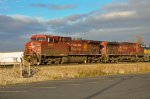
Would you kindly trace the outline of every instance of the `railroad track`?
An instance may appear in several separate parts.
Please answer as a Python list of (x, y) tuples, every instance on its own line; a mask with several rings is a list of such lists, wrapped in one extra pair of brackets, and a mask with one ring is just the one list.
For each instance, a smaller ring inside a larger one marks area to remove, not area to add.
[[(80, 66), (81, 65), (85, 66), (88, 65), (86, 66), (91, 65), (96, 65), (109, 64), (107, 65), (111, 64), (109, 65), (114, 64), (118, 65), (125, 64), (137, 64), (150, 63), (150, 62), (121, 62), (117, 63), (93, 63), (87, 64), (83, 63), (81, 64), (75, 63), (63, 64), (59, 64), (45, 65), (34, 65), (30, 67), (46, 67), (53, 66), (51, 67), (58, 66)], [(9, 69), (13, 68), (14, 65), (10, 65), (2, 66), (1, 64), (0, 68), (11, 68)]]
[(150, 63), (150, 62), (121, 62), (117, 63), (96, 63), (84, 64), (86, 63), (80, 64), (74, 63), (64, 64), (60, 64), (46, 65), (37, 65), (39, 66), (35, 65), (31, 67), (42, 67), (55, 66), (80, 66), (81, 65), (85, 66), (88, 65), (86, 66), (91, 65), (96, 65), (109, 64), (107, 65), (111, 64), (109, 65), (114, 64), (118, 65), (125, 64), (137, 64)]

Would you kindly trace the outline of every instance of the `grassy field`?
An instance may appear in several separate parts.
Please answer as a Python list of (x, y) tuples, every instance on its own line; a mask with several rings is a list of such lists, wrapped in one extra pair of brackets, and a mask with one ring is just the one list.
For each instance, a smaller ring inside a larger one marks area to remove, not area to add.
[(0, 86), (10, 85), (12, 84), (23, 83), (40, 82), (38, 81), (54, 80), (63, 79), (87, 77), (93, 77), (107, 75), (125, 74), (132, 74), (141, 73), (150, 72), (150, 63), (130, 63), (126, 64), (102, 64), (86, 65), (88, 64), (81, 65), (59, 66), (51, 66), (35, 67), (31, 67), (32, 70), (31, 70), (33, 74), (32, 77), (26, 78), (21, 78), (19, 75), (19, 68), (14, 69), (12, 68), (0, 68)]

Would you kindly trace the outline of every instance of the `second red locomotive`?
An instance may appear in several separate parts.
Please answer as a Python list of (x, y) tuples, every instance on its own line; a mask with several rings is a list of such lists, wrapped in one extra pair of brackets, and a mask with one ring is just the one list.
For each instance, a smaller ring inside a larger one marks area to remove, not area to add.
[(25, 59), (33, 64), (53, 64), (72, 63), (90, 63), (109, 62), (113, 62), (132, 61), (150, 61), (150, 56), (144, 54), (144, 49), (141, 45), (137, 43), (121, 42), (120, 43), (116, 42), (112, 42), (98, 41), (90, 40), (74, 39), (70, 37), (55, 36), (49, 35), (44, 35), (40, 34), (42, 35), (33, 35), (30, 39), (30, 41), (25, 44), (24, 55), (24, 59)]

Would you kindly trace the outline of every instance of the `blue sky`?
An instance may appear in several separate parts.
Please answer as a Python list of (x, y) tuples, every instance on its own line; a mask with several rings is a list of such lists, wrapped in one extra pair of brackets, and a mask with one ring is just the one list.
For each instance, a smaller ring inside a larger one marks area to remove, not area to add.
[[(87, 13), (96, 10), (109, 3), (113, 1), (111, 0), (42, 0), (36, 0), (36, 3), (35, 0), (3, 0), (8, 2), (4, 2), (1, 4), (1, 8), (3, 8), (3, 10), (0, 10), (0, 13), (3, 14), (12, 15), (17, 14), (30, 16), (35, 17), (42, 17), (46, 19), (55, 18), (59, 18), (67, 16), (73, 14), (78, 14)], [(68, 5), (75, 5), (75, 7), (73, 8), (63, 10), (63, 9), (60, 10), (46, 9), (38, 7), (36, 8), (32, 6), (34, 4), (45, 4), (49, 5), (50, 4), (54, 4), (59, 6)]]
[(129, 42), (136, 42), (138, 37), (142, 37), (145, 44), (150, 44), (150, 32), (149, 34), (150, 28), (150, 0), (0, 0), (0, 42), (1, 48), (0, 46), (0, 51), (19, 51), (23, 49), (24, 45), (29, 39), (30, 36), (34, 34), (46, 34), (64, 36), (77, 37), (85, 39), (93, 40), (106, 41)]

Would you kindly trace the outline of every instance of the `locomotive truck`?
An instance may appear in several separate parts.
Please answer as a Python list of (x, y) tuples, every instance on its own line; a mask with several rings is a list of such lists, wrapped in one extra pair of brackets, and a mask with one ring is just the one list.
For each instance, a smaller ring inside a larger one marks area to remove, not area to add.
[(55, 36), (42, 34), (39, 34), (31, 36), (30, 41), (25, 44), (24, 53), (24, 59), (28, 61), (33, 65), (37, 64), (49, 64), (47, 65), (54, 64), (73, 63), (91, 63), (110, 62), (146, 62), (150, 61), (150, 55), (144, 53), (144, 49), (141, 45), (137, 43), (125, 42), (112, 42), (102, 41), (88, 40), (76, 39), (69, 37)]

